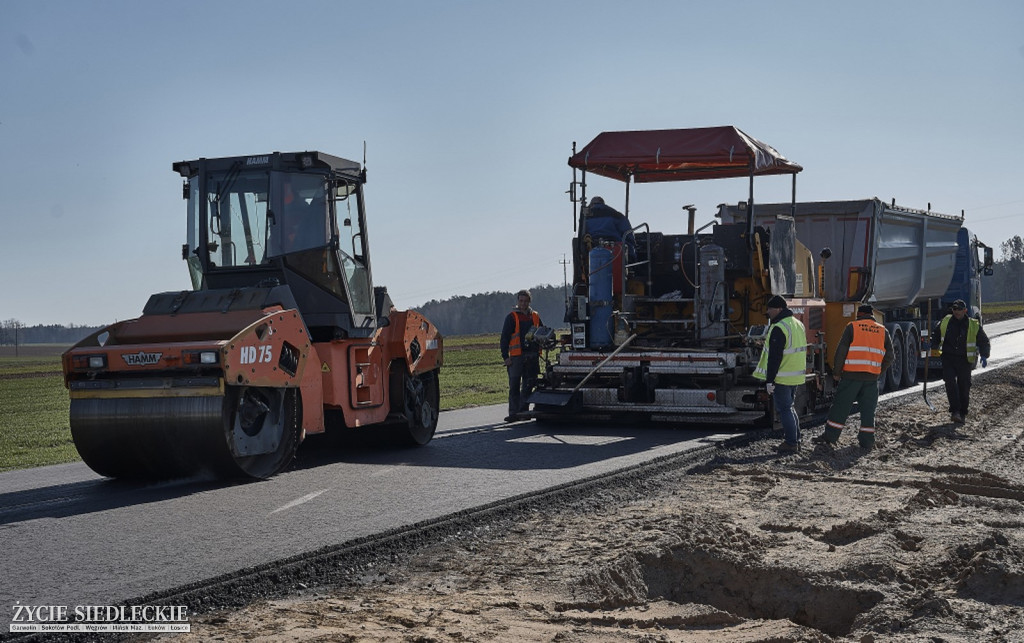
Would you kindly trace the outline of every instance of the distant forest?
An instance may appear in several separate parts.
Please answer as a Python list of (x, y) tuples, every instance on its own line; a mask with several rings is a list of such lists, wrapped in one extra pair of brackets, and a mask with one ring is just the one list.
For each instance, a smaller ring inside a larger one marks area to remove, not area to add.
[[(516, 305), (516, 293), (498, 291), (467, 296), (457, 296), (440, 301), (434, 300), (415, 308), (439, 328), (442, 334), (449, 336), (483, 334), (500, 332), (505, 318)], [(544, 325), (557, 329), (565, 327), (564, 321), (565, 311), (565, 290), (563, 286), (546, 285), (531, 288), (532, 306), (539, 314)]]
[(47, 344), (73, 344), (104, 327), (102, 326), (81, 326), (72, 324), (71, 326), (55, 325), (45, 325), (27, 326), (13, 319), (0, 322), (0, 345)]
[[(515, 293), (498, 291), (463, 296), (459, 295), (443, 300), (432, 300), (414, 309), (425, 315), (447, 336), (484, 334), (500, 332), (505, 317), (516, 305)], [(1015, 236), (1001, 245), (1002, 259), (994, 263), (994, 275), (982, 278), (982, 302), (989, 302), (1024, 302), (1024, 238)], [(102, 327), (49, 325), (26, 326), (15, 319), (0, 322), (0, 345), (35, 344), (41, 343), (58, 344), (74, 344)], [(559, 329), (564, 327), (565, 291), (563, 286), (542, 285), (531, 289), (533, 307), (539, 313), (544, 324)]]
[[(514, 292), (490, 292), (465, 296), (457, 296), (441, 301), (431, 301), (413, 309), (422, 313), (440, 329), (444, 336), (495, 333), (500, 332), (505, 316), (515, 307), (516, 299)], [(13, 319), (0, 322), (0, 345), (47, 344), (73, 344), (102, 328), (102, 326), (54, 325), (27, 326)], [(565, 308), (564, 288), (560, 286), (538, 286), (531, 289), (533, 307), (540, 313), (543, 324), (562, 329)]]

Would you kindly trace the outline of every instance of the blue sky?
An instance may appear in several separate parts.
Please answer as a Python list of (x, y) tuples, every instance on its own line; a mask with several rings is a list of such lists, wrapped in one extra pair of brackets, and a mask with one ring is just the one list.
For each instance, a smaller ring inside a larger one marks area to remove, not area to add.
[[(180, 180), (170, 163), (187, 159), (315, 149), (359, 161), (367, 143), (369, 233), (374, 277), (402, 309), (449, 296), (561, 283), (572, 231), (568, 155), (601, 131), (736, 125), (805, 167), (796, 184), (799, 200), (879, 198), (958, 215), (991, 246), (1024, 232), (1024, 2), (1007, 1), (716, 2), (430, 1), (132, 1), (0, 0), (0, 266), (5, 274), (0, 317), (33, 324), (100, 324), (138, 316), (151, 293), (189, 288), (188, 272), (179, 254), (186, 230)], [(631, 219), (666, 232), (685, 232), (684, 204), (696, 203), (698, 225), (711, 220), (717, 204), (746, 198), (746, 180), (632, 186)], [(788, 200), (789, 178), (769, 177), (754, 184), (757, 201)], [(624, 186), (595, 176), (587, 190), (622, 208)]]

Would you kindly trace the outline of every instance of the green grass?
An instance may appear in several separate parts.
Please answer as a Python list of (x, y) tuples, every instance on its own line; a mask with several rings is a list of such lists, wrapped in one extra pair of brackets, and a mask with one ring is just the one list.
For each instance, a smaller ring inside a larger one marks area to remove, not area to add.
[[(19, 347), (18, 357), (11, 346), (0, 347), (0, 465), (1, 471), (76, 461), (80, 459), (72, 441), (69, 425), (69, 397), (62, 381), (60, 353), (68, 347), (28, 345)], [(500, 357), (499, 336), (495, 334), (444, 338), (444, 365), (440, 372), (441, 408), (447, 410), (500, 403), (507, 401), (507, 376)]]
[(1010, 302), (988, 302), (986, 301), (982, 303), (982, 309), (984, 314), (992, 314), (1016, 312), (1020, 312), (1024, 311), (1024, 301)]
[(0, 417), (0, 471), (76, 461), (80, 459), (71, 439), (69, 424), (69, 400), (61, 374), (0, 377), (0, 399), (2, 403), (3, 413)]
[(508, 394), (508, 381), (505, 368), (502, 362), (499, 347), (499, 338), (497, 334), (450, 338), (445, 338), (444, 365), (440, 373), (441, 410), (447, 410), (505, 402)]

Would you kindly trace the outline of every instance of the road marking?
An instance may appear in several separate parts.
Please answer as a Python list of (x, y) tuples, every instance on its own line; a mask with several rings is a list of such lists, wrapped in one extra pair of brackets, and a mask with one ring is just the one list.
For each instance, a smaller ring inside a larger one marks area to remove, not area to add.
[(287, 503), (284, 505), (270, 512), (272, 514), (292, 508), (310, 501), (330, 489), (324, 489), (319, 491), (313, 492)]

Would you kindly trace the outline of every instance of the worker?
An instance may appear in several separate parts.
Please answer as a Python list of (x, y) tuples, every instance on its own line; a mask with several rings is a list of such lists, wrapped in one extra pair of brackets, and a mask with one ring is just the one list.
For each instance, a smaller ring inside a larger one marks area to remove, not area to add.
[(284, 211), (284, 237), (282, 241), (282, 250), (289, 252), (323, 246), (327, 244), (326, 225), (326, 201), (322, 184), (319, 180), (309, 188), (310, 196), (308, 200), (298, 193), (302, 187), (298, 182), (299, 178), (286, 177), (283, 184), (282, 202)]
[(858, 404), (860, 415), (859, 446), (866, 450), (873, 449), (875, 440), (875, 414), (879, 394), (878, 383), (880, 376), (893, 362), (894, 356), (892, 340), (886, 328), (875, 320), (873, 307), (867, 303), (858, 307), (855, 321), (848, 323), (837, 346), (834, 362), (833, 377), (838, 383), (834, 400), (829, 412), (823, 433), (812, 439), (812, 443), (833, 446), (837, 443), (854, 403)]
[(947, 315), (937, 324), (932, 333), (932, 346), (937, 346), (941, 353), (942, 373), (949, 405), (950, 418), (953, 423), (962, 424), (966, 421), (969, 407), (969, 394), (972, 383), (971, 372), (977, 363), (979, 355), (981, 366), (986, 367), (990, 353), (990, 341), (978, 320), (967, 316), (967, 307), (965, 301), (957, 299), (951, 306), (951, 313)]
[(517, 294), (517, 306), (506, 316), (500, 338), (500, 349), (504, 364), (507, 369), (509, 385), (507, 423), (520, 419), (520, 414), (528, 410), (528, 399), (536, 385), (539, 372), (539, 345), (532, 341), (533, 332), (542, 325), (539, 314), (530, 307), (532, 297), (529, 290), (520, 290)]
[(794, 453), (800, 450), (800, 433), (798, 417), (794, 407), (794, 398), (797, 387), (805, 385), (806, 361), (806, 328), (792, 313), (783, 297), (775, 295), (767, 303), (767, 313), (770, 323), (766, 340), (753, 377), (765, 381), (766, 390), (773, 399), (775, 409), (783, 428), (784, 440), (776, 449), (781, 453)]
[(584, 235), (589, 235), (593, 243), (600, 240), (623, 243), (627, 251), (627, 259), (633, 262), (636, 258), (636, 247), (631, 224), (626, 216), (606, 204), (603, 198), (597, 195), (591, 199), (587, 215), (584, 220), (584, 225), (581, 229)]

